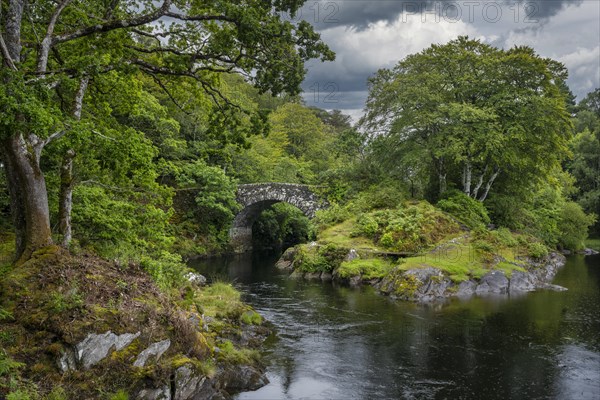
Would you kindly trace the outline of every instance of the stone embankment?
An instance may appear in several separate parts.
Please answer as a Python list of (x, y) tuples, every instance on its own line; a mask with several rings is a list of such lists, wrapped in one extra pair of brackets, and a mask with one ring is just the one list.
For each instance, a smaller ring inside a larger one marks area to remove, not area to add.
[[(354, 286), (365, 284), (372, 285), (383, 294), (399, 299), (418, 302), (429, 302), (442, 300), (452, 297), (464, 298), (473, 296), (490, 294), (505, 295), (521, 293), (544, 289), (563, 291), (568, 289), (550, 283), (559, 269), (563, 266), (566, 260), (564, 256), (557, 252), (553, 252), (538, 260), (528, 258), (522, 259), (519, 265), (524, 271), (513, 271), (509, 276), (503, 271), (493, 269), (479, 279), (473, 278), (458, 282), (453, 280), (442, 271), (434, 266), (424, 266), (423, 268), (403, 269), (402, 264), (392, 269), (382, 278), (366, 278), (360, 275), (342, 278), (336, 268), (331, 272), (302, 272), (296, 268), (296, 251), (294, 247), (286, 251), (276, 264), (278, 268), (289, 272), (292, 278), (302, 278), (312, 280), (333, 281)], [(349, 261), (360, 257), (356, 250), (350, 249), (345, 259)]]

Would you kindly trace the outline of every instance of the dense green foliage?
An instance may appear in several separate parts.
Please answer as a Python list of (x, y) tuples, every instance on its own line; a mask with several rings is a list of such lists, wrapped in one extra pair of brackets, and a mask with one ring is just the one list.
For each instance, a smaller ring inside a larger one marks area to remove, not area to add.
[(305, 245), (299, 246), (295, 257), (296, 269), (301, 272), (316, 273), (330, 273), (341, 265), (348, 252), (348, 248), (338, 246), (334, 244), (316, 245), (312, 243)]
[(491, 222), (486, 209), (482, 203), (458, 191), (450, 190), (445, 193), (444, 196), (437, 204), (440, 209), (449, 213), (466, 225), (471, 228), (475, 228), (479, 226), (485, 226)]
[(437, 242), (449, 234), (458, 232), (457, 224), (425, 202), (416, 204), (404, 204), (395, 209), (385, 209), (359, 215), (356, 222), (356, 229), (351, 233), (355, 236), (362, 236), (370, 239), (383, 248), (391, 251), (417, 253)]
[[(548, 246), (581, 247), (581, 240), (565, 241), (573, 223), (584, 236), (594, 216), (571, 219), (560, 217), (566, 208), (574, 215), (574, 205), (566, 206), (572, 198), (588, 213), (598, 213), (598, 143), (598, 89), (575, 106), (565, 83), (566, 69), (556, 61), (540, 58), (531, 48), (523, 47), (501, 50), (463, 36), (444, 45), (435, 45), (400, 61), (393, 70), (381, 69), (369, 82), (369, 96), (361, 127), (370, 137), (364, 157), (351, 169), (354, 182), (360, 182), (365, 176), (370, 185), (392, 181), (409, 197), (439, 201), (437, 205), (471, 228), (489, 223), (540, 237)], [(568, 111), (577, 111), (574, 121), (570, 118)], [(568, 173), (562, 171), (561, 164), (566, 164)], [(572, 139), (572, 127), (579, 133)], [(569, 161), (569, 146), (574, 157)]]
[[(600, 216), (600, 89), (596, 89), (585, 97), (578, 105), (578, 109), (574, 121), (576, 134), (570, 144), (573, 156), (567, 163), (567, 170), (574, 176), (578, 190), (574, 193), (573, 198), (581, 205), (585, 212)], [(596, 223), (593, 228), (595, 234), (600, 235), (600, 224)]]
[(444, 193), (448, 187), (457, 187), (469, 196), (484, 201), (491, 191), (503, 193), (545, 180), (549, 173), (567, 154), (567, 141), (570, 135), (570, 123), (565, 102), (566, 97), (561, 88), (566, 76), (566, 68), (557, 62), (539, 57), (530, 47), (517, 47), (507, 50), (498, 49), (466, 37), (460, 37), (444, 45), (433, 45), (419, 53), (406, 57), (391, 70), (383, 69), (369, 80), (369, 97), (361, 124), (374, 139), (377, 158), (384, 161), (385, 173), (406, 181), (405, 175), (417, 181), (416, 185), (435, 199)]
[[(539, 237), (548, 245), (579, 248), (593, 217), (584, 215), (569, 199), (575, 200), (587, 213), (597, 212), (599, 128), (596, 90), (578, 105), (574, 125), (577, 133), (570, 144), (573, 157), (564, 163), (574, 178), (558, 170), (557, 162), (564, 159), (569, 128), (563, 110), (567, 94), (558, 83), (565, 79), (564, 69), (555, 62), (540, 58), (527, 47), (501, 51), (463, 37), (444, 46), (436, 46), (402, 61), (394, 70), (382, 70), (370, 81), (371, 90), (362, 132), (352, 127), (349, 118), (340, 113), (307, 108), (294, 97), (270, 97), (231, 74), (216, 83), (230, 99), (264, 119), (259, 130), (256, 119), (245, 113), (219, 117), (209, 96), (185, 80), (178, 87), (170, 82), (161, 83), (143, 76), (109, 74), (96, 77), (81, 123), (73, 125), (78, 135), (68, 135), (59, 146), (49, 147), (44, 160), (53, 222), (58, 216), (59, 167), (65, 147), (76, 151), (73, 220), (76, 248), (82, 247), (112, 258), (165, 260), (167, 270), (176, 253), (188, 256), (226, 250), (228, 227), (238, 209), (235, 199), (236, 184), (269, 181), (324, 184), (323, 195), (333, 203), (330, 209), (319, 213), (317, 220), (321, 232), (353, 217), (357, 220), (350, 233), (374, 241), (374, 245), (392, 251), (415, 251), (433, 241), (418, 242), (414, 230), (430, 222), (417, 206), (402, 206), (405, 199), (440, 198), (436, 205), (470, 228), (492, 223)], [(255, 245), (284, 246), (312, 239), (314, 228), (298, 209), (282, 204), (265, 211), (254, 226)], [(521, 75), (517, 85), (491, 86), (473, 79), (474, 74), (492, 75), (508, 65), (507, 77)], [(449, 72), (437, 67), (463, 72), (460, 85), (438, 91)], [(439, 194), (439, 173), (435, 161), (444, 160), (446, 186), (458, 188)], [(410, 114), (417, 98), (429, 105), (426, 113)], [(0, 210), (8, 221), (8, 196), (0, 191)], [(531, 121), (532, 109), (554, 110), (542, 113), (544, 120)], [(392, 120), (382, 119), (386, 110), (397, 110), (404, 107)], [(421, 80), (423, 64), (438, 72)], [(470, 164), (471, 191), (465, 192), (466, 171)], [(484, 203), (477, 200), (485, 189), (489, 182), (491, 189)], [(493, 165), (505, 165), (492, 181)], [(512, 102), (517, 92), (528, 106)], [(540, 100), (535, 91), (543, 91), (549, 98)], [(545, 138), (539, 146), (532, 146), (537, 137)], [(534, 126), (546, 126), (543, 136)]]
[[(268, 112), (279, 107), (301, 107), (289, 115), (306, 114), (309, 132), (320, 120), (305, 108), (268, 96), (297, 96), (306, 71), (303, 64), (309, 59), (334, 60), (334, 55), (308, 22), (283, 19), (282, 12), (294, 15), (304, 1), (204, 2), (126, 2), (75, 3), (70, 1), (49, 4), (32, 2), (23, 9), (23, 1), (11, 0), (3, 4), (0, 22), (4, 28), (0, 70), (0, 149), (1, 167), (8, 177), (17, 239), (17, 258), (23, 263), (35, 250), (53, 243), (51, 226), (57, 227), (65, 242), (70, 242), (69, 201), (72, 186), (77, 192), (76, 203), (93, 199), (102, 209), (115, 209), (98, 216), (99, 209), (83, 211), (80, 206), (74, 215), (75, 229), (79, 228), (83, 245), (108, 255), (106, 243), (92, 242), (98, 236), (101, 242), (118, 242), (118, 230), (129, 230), (131, 236), (144, 235), (143, 228), (134, 226), (145, 224), (143, 214), (149, 214), (147, 230), (173, 238), (171, 229), (163, 229), (172, 212), (173, 190), (197, 179), (202, 190), (210, 191), (216, 182), (184, 165), (200, 159), (225, 170), (239, 148), (247, 148), (249, 136), (269, 133)], [(195, 196), (200, 223), (216, 248), (223, 245), (223, 232), (232, 216), (231, 192), (211, 198), (211, 193)], [(139, 257), (171, 250), (160, 238), (155, 245), (125, 237), (124, 245), (140, 251)], [(291, 131), (288, 151), (299, 159), (299, 152), (311, 144), (306, 130)], [(223, 185), (222, 191), (234, 191), (232, 183)], [(324, 161), (316, 154), (310, 161)], [(6, 203), (3, 193), (0, 204)], [(222, 183), (230, 178), (220, 177)]]
[(559, 244), (564, 248), (574, 250), (579, 250), (584, 248), (588, 228), (595, 223), (596, 219), (592, 216), (586, 215), (579, 204), (572, 202), (566, 202), (561, 209), (559, 222), (560, 232), (558, 240)]
[(253, 226), (253, 247), (258, 249), (263, 248), (285, 248), (314, 239), (314, 229), (311, 222), (300, 210), (293, 206), (286, 203), (278, 203), (263, 212)]

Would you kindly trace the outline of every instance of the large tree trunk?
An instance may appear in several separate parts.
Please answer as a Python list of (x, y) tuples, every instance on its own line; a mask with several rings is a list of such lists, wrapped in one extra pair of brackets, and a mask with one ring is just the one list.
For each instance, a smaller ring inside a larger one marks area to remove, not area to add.
[(42, 146), (36, 136), (32, 136), (28, 144), (22, 134), (17, 134), (0, 142), (0, 146), (6, 165), (7, 176), (9, 180), (9, 189), (13, 218), (15, 224), (17, 249), (16, 257), (19, 262), (27, 260), (35, 250), (48, 245), (52, 243), (49, 215), (48, 200), (44, 176), (39, 166), (39, 156)]

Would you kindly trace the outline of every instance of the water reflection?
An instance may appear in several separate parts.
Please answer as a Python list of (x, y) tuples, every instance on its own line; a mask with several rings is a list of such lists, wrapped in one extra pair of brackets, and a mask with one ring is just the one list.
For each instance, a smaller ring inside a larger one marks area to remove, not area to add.
[(420, 305), (393, 301), (378, 295), (370, 288), (353, 289), (325, 283), (290, 280), (273, 267), (276, 257), (267, 255), (252, 256), (198, 262), (195, 267), (213, 279), (234, 281), (244, 290), (246, 299), (276, 326), (278, 334), (266, 343), (266, 357), (269, 363), (268, 374), (271, 384), (257, 391), (239, 395), (239, 399), (310, 399), (401, 398), (411, 399), (462, 398), (516, 399), (533, 398), (598, 399), (600, 394), (600, 257), (571, 257), (554, 282), (570, 289), (565, 292), (540, 291), (523, 296), (474, 298), (469, 300), (453, 300), (443, 305)]

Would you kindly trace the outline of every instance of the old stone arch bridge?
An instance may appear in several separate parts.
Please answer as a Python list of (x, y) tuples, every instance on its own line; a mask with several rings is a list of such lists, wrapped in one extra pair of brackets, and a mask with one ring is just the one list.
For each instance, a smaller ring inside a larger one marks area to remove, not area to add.
[(241, 211), (235, 217), (231, 228), (229, 232), (230, 236), (230, 242), (235, 252), (242, 252), (252, 250), (252, 226), (263, 210), (276, 203), (282, 202), (286, 202), (293, 205), (302, 211), (307, 217), (312, 218), (315, 216), (315, 212), (328, 206), (326, 200), (320, 198), (313, 190), (314, 186), (285, 183), (260, 183), (256, 184), (246, 184), (238, 185), (237, 200), (242, 207)]

